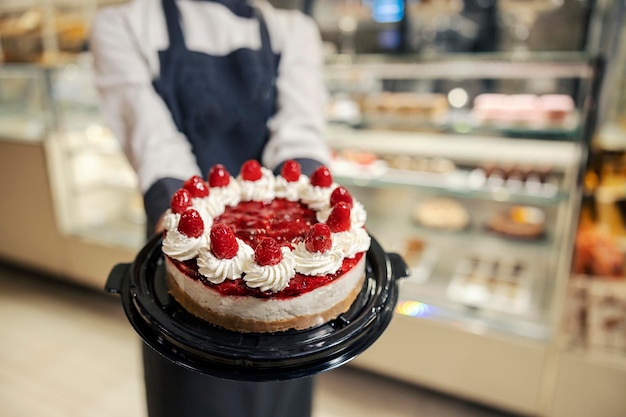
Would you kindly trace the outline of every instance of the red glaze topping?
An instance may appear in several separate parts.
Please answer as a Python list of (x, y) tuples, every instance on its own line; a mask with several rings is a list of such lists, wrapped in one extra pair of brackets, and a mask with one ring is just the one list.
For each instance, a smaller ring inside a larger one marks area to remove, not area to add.
[(331, 233), (330, 228), (326, 224), (318, 223), (312, 226), (307, 233), (304, 240), (307, 251), (314, 253), (323, 253), (329, 250), (332, 246)]
[(333, 207), (329, 216), (326, 223), (329, 227), (331, 231), (335, 233), (348, 231), (351, 227), (350, 214), (351, 208), (344, 202), (340, 202)]
[(244, 181), (255, 181), (259, 180), (262, 176), (261, 167), (258, 161), (254, 160), (248, 160), (242, 165), (241, 170), (241, 175)]
[(210, 187), (225, 187), (229, 185), (230, 181), (230, 175), (226, 169), (222, 164), (216, 164), (210, 169), (208, 177), (208, 182)]
[(300, 178), (301, 172), (301, 166), (297, 161), (293, 160), (287, 160), (284, 164), (281, 170), (281, 176), (288, 182), (296, 182)]
[(238, 251), (238, 244), (234, 232), (228, 225), (221, 223), (214, 223), (210, 231), (211, 251), (218, 259), (230, 259), (236, 256)]
[(270, 237), (261, 237), (258, 243), (254, 250), (255, 256), (255, 262), (262, 266), (270, 266), (278, 264), (283, 258), (282, 252), (279, 244), (274, 238)]
[(315, 170), (310, 177), (310, 181), (311, 185), (326, 188), (331, 186), (333, 182), (333, 179), (331, 174), (327, 167), (321, 166)]
[(200, 215), (197, 210), (191, 208), (182, 213), (178, 225), (178, 231), (184, 235), (191, 238), (198, 238), (203, 234), (204, 230), (204, 224), (202, 219)]
[(181, 214), (190, 207), (192, 203), (191, 201), (192, 197), (188, 190), (181, 188), (175, 192), (171, 199), (170, 206), (173, 213)]
[(345, 202), (351, 209), (353, 206), (353, 199), (352, 197), (346, 188), (342, 186), (338, 186), (331, 194), (330, 199), (330, 207), (333, 207), (340, 202)]
[(209, 189), (205, 181), (199, 176), (195, 175), (190, 178), (183, 183), (183, 188), (189, 191), (191, 197), (196, 198), (203, 198), (209, 196)]
[(228, 206), (223, 214), (216, 218), (215, 222), (225, 223), (231, 227), (237, 236), (253, 248), (257, 245), (259, 238), (269, 236), (277, 240), (280, 245), (291, 246), (302, 239), (312, 224), (316, 223), (315, 212), (299, 202), (292, 202), (285, 199), (276, 199), (268, 203), (252, 201), (241, 202), (235, 207)]

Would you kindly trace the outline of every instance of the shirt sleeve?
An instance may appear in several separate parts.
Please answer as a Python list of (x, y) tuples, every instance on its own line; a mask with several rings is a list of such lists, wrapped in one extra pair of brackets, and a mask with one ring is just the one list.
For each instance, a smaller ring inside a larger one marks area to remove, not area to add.
[(330, 151), (324, 137), (326, 98), (326, 89), (323, 79), (324, 67), (320, 33), (314, 21), (303, 14), (292, 12), (292, 14), (283, 28), (281, 58), (278, 70), (277, 84), (277, 113), (269, 120), (270, 138), (263, 154), (263, 164), (274, 169), (287, 159), (312, 160), (327, 165), (330, 161)]
[(101, 10), (94, 20), (90, 40), (90, 48), (94, 58), (94, 69), (96, 84), (100, 97), (102, 113), (106, 123), (120, 142), (125, 153), (137, 174), (141, 190), (144, 194), (152, 185), (164, 178), (185, 179), (200, 173), (189, 142), (177, 129), (170, 113), (165, 103), (153, 88), (151, 74), (147, 62), (138, 47), (138, 42), (125, 18), (125, 14), (117, 7)]

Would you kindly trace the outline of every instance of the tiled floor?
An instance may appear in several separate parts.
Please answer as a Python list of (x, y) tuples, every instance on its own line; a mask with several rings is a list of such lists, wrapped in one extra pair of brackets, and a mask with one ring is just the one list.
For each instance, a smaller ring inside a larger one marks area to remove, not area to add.
[[(124, 316), (118, 298), (0, 264), (0, 417), (140, 417), (145, 416), (140, 363), (140, 342)], [(316, 387), (314, 417), (506, 417), (507, 415), (412, 386), (373, 375), (348, 366), (318, 376)]]

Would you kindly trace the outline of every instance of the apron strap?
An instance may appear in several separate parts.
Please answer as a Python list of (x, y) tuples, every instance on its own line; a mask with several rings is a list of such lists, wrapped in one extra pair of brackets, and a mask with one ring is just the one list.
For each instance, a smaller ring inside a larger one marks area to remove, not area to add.
[(170, 47), (174, 46), (186, 48), (183, 34), (180, 22), (180, 13), (176, 4), (175, 0), (162, 0), (162, 5), (165, 16), (167, 28), (169, 36)]
[(260, 52), (263, 60), (263, 63), (266, 69), (268, 74), (271, 74), (271, 80), (273, 86), (276, 81), (277, 75), (274, 60), (274, 54), (272, 49), (271, 40), (267, 26), (266, 22), (261, 12), (258, 8), (254, 8), (254, 13), (257, 18), (259, 23), (261, 44), (261, 48)]

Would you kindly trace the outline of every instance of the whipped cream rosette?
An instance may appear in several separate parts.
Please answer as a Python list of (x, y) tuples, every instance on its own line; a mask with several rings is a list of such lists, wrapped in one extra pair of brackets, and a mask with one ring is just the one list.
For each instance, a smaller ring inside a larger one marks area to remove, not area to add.
[(275, 198), (275, 176), (269, 169), (262, 167), (257, 161), (251, 160), (243, 164), (241, 172), (237, 178), (239, 182), (241, 190), (240, 196), (242, 201), (269, 201)]
[(182, 213), (176, 229), (167, 231), (162, 244), (164, 253), (173, 258), (179, 261), (184, 261), (197, 257), (201, 248), (207, 245), (203, 219), (196, 209), (191, 208)]
[(170, 231), (175, 230), (177, 229), (180, 218), (180, 214), (179, 213), (175, 213), (170, 209), (168, 209), (165, 214), (163, 218), (163, 226), (166, 231)]
[(239, 203), (241, 196), (241, 188), (238, 181), (234, 180), (224, 166), (220, 164), (216, 164), (210, 169), (208, 176), (208, 181), (210, 190), (210, 194), (219, 199), (224, 206), (235, 206)]
[(346, 258), (353, 258), (357, 253), (362, 252), (368, 249), (371, 243), (371, 239), (364, 227), (352, 227), (351, 213), (352, 209), (347, 201), (339, 201), (333, 207), (326, 222), (332, 233), (333, 247), (341, 250)]
[(295, 275), (295, 260), (289, 248), (279, 246), (275, 239), (269, 237), (261, 238), (254, 251), (256, 256), (245, 266), (246, 273), (243, 278), (248, 286), (252, 288), (257, 288), (263, 291), (279, 292), (287, 287), (290, 281)]
[(200, 250), (197, 262), (199, 273), (205, 277), (210, 282), (216, 284), (223, 282), (227, 279), (235, 280), (241, 278), (244, 272), (245, 265), (249, 263), (254, 256), (254, 252), (252, 248), (240, 239), (236, 240), (238, 247), (237, 254), (231, 258), (221, 258), (217, 256), (208, 248), (204, 248)]
[(290, 181), (282, 176), (277, 176), (275, 183), (275, 196), (278, 198), (284, 198), (290, 201), (298, 201), (300, 197), (303, 192), (309, 185), (309, 179), (304, 175), (300, 175), (296, 181)]
[(302, 193), (309, 185), (309, 178), (301, 173), (301, 167), (299, 163), (293, 160), (289, 160), (283, 164), (280, 175), (276, 177), (275, 192), (277, 198), (283, 198), (292, 201), (298, 201)]
[(209, 230), (213, 223), (213, 219), (224, 213), (225, 206), (221, 199), (217, 196), (210, 194), (209, 196), (200, 198), (192, 198), (192, 207), (196, 209), (200, 214), (204, 222), (205, 226), (205, 230)]
[[(355, 200), (351, 208), (350, 219), (351, 217), (351, 228), (357, 228), (364, 227), (367, 220), (367, 213), (363, 205), (359, 202)], [(332, 206), (328, 206), (316, 212), (316, 218), (319, 222), (324, 223), (327, 221), (329, 215), (332, 210)]]
[(369, 249), (371, 242), (370, 236), (364, 228), (356, 228), (348, 231), (333, 233), (333, 247), (341, 251), (346, 258), (352, 258), (358, 253), (363, 252)]
[(338, 185), (334, 182), (331, 174), (327, 167), (321, 166), (312, 173), (309, 185), (302, 190), (300, 196), (300, 200), (310, 208), (316, 211), (320, 210), (328, 206), (331, 194)]
[(333, 247), (330, 228), (327, 225), (319, 223), (312, 226), (307, 233), (303, 242), (299, 242), (294, 248), (293, 253), (296, 263), (296, 272), (304, 275), (313, 276), (320, 276), (329, 274), (333, 274), (338, 271), (342, 264), (344, 257), (343, 253), (339, 247)]
[(325, 223), (327, 220), (334, 206), (340, 202), (346, 203), (350, 208), (350, 216), (351, 228), (360, 228), (364, 227), (367, 219), (367, 214), (363, 205), (355, 199), (352, 196), (346, 188), (342, 186), (337, 186), (332, 192), (329, 197), (327, 205), (316, 212), (316, 217), (319, 222)]
[(334, 183), (327, 187), (316, 186), (310, 184), (302, 190), (300, 196), (300, 200), (310, 208), (317, 211), (321, 210), (328, 207), (328, 201), (331, 194), (334, 188), (338, 186), (338, 184)]
[(241, 188), (239, 182), (235, 181), (231, 181), (227, 186), (215, 187), (210, 187), (211, 195), (215, 196), (221, 200), (224, 206), (236, 206), (240, 202), (241, 198)]

